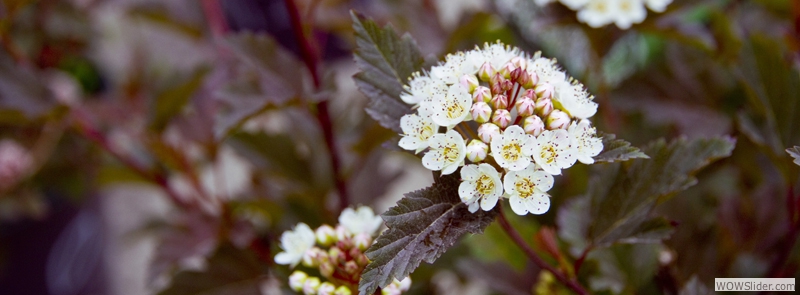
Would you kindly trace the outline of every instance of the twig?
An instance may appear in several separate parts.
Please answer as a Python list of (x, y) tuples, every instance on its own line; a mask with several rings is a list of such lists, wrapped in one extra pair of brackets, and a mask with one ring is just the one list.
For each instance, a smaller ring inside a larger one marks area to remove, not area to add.
[(111, 155), (124, 165), (142, 177), (157, 184), (166, 192), (168, 196), (175, 204), (185, 208), (193, 205), (181, 198), (168, 184), (166, 177), (162, 174), (153, 172), (113, 149), (104, 135), (91, 126), (88, 119), (82, 114), (80, 110), (75, 110), (76, 118), (74, 126), (78, 133), (90, 141), (96, 144), (102, 149)]
[(556, 279), (577, 293), (583, 295), (590, 293), (580, 285), (580, 283), (573, 279), (569, 279), (565, 274), (557, 270), (542, 259), (525, 241), (521, 236), (510, 224), (505, 217), (502, 206), (498, 206), (499, 208), (498, 220), (501, 226), (504, 230), (511, 238), (537, 266), (552, 273)]
[[(330, 155), (332, 172), (339, 197), (340, 205), (340, 210), (346, 208), (349, 204), (349, 199), (346, 184), (341, 173), (341, 162), (336, 144), (327, 100), (322, 100), (316, 104), (317, 111), (316, 118), (323, 132), (324, 140)], [(303, 60), (311, 75), (313, 80), (315, 90), (319, 91), (321, 87), (320, 75), (318, 70), (319, 58), (319, 53), (316, 48), (312, 43), (312, 38), (308, 38), (304, 32), (300, 15), (298, 8), (294, 0), (284, 0), (291, 21), (293, 32), (297, 40)]]

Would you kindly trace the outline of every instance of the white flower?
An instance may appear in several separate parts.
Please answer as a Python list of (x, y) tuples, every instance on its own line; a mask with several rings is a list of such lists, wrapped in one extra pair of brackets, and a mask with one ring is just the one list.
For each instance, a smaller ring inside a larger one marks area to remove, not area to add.
[(439, 127), (432, 120), (430, 116), (420, 116), (416, 114), (405, 114), (400, 121), (400, 125), (404, 133), (399, 143), (400, 147), (407, 150), (414, 150), (418, 153), (428, 147), (428, 141), (432, 135), (436, 134)]
[(590, 122), (587, 120), (575, 121), (569, 126), (568, 131), (573, 147), (574, 147), (577, 160), (585, 164), (593, 164), (594, 160), (593, 157), (599, 154), (603, 149), (602, 139), (595, 136), (596, 134), (596, 128), (592, 127)]
[(514, 171), (508, 172), (504, 178), (504, 187), (512, 209), (517, 215), (524, 215), (529, 212), (538, 215), (547, 212), (550, 206), (550, 197), (546, 193), (553, 185), (554, 180), (553, 176), (542, 170), (537, 168), (536, 165), (530, 165), (522, 171)]
[(378, 216), (376, 216), (371, 208), (366, 206), (362, 206), (355, 210), (349, 207), (343, 210), (339, 217), (339, 224), (345, 227), (351, 234), (356, 235), (360, 233), (365, 233), (372, 236), (382, 224), (382, 219)]
[(566, 74), (557, 67), (554, 60), (546, 58), (539, 57), (529, 63), (528, 71), (537, 75), (539, 80), (537, 85), (541, 84), (550, 83), (550, 84), (562, 82), (566, 80)]
[(498, 172), (490, 164), (483, 164), (475, 165), (465, 165), (461, 170), (461, 174), (462, 182), (459, 187), (459, 195), (462, 201), (469, 206), (469, 211), (473, 213), (477, 211), (479, 207), (485, 211), (488, 211), (494, 208), (499, 198), (503, 193), (503, 186)]
[(459, 133), (454, 130), (450, 130), (443, 134), (436, 134), (431, 137), (429, 141), (430, 150), (425, 155), (422, 160), (424, 167), (431, 170), (436, 171), (441, 170), (443, 175), (447, 175), (453, 173), (459, 166), (463, 165), (466, 154), (465, 142)]
[(433, 122), (440, 126), (445, 126), (449, 129), (460, 123), (469, 119), (470, 112), (472, 104), (472, 97), (461, 84), (455, 84), (449, 87), (445, 95), (436, 97), (433, 101), (421, 103), (423, 110), (431, 113)]
[(598, 104), (593, 101), (593, 97), (588, 94), (581, 83), (571, 84), (567, 82), (563, 82), (555, 85), (556, 90), (556, 94), (553, 99), (558, 107), (569, 114), (571, 117), (581, 119), (586, 119), (593, 116), (597, 111)]
[(571, 141), (567, 131), (562, 129), (553, 131), (546, 130), (540, 135), (536, 137), (534, 146), (533, 157), (534, 161), (545, 171), (554, 175), (560, 175), (562, 170), (571, 167), (576, 160), (575, 151), (571, 145)]
[(644, 0), (648, 8), (653, 11), (658, 12), (663, 12), (665, 11), (667, 6), (673, 1), (671, 0)]
[(617, 5), (614, 23), (621, 29), (629, 29), (633, 23), (641, 23), (646, 17), (646, 10), (641, 0), (615, 0), (610, 2)]
[(431, 77), (424, 75), (420, 75), (420, 72), (415, 72), (409, 81), (408, 85), (404, 86), (405, 92), (401, 94), (401, 99), (408, 104), (416, 105), (426, 100), (432, 100), (433, 97), (446, 93), (448, 86), (442, 80), (436, 79), (432, 79)]
[(525, 133), (523, 129), (515, 124), (507, 128), (501, 135), (493, 137), (491, 143), (491, 153), (497, 164), (506, 169), (513, 171), (519, 171), (527, 167), (530, 163), (530, 158), (533, 152), (534, 144), (535, 141), (533, 136)]
[(589, 0), (586, 6), (583, 7), (577, 14), (578, 20), (585, 23), (594, 28), (598, 28), (609, 24), (615, 20), (616, 16), (619, 12), (617, 10), (616, 0)]
[(315, 234), (307, 224), (299, 223), (293, 230), (284, 232), (281, 237), (281, 247), (284, 251), (279, 253), (275, 256), (275, 262), (279, 264), (295, 267), (300, 261), (307, 250), (311, 249), (315, 242)]
[(432, 67), (430, 73), (432, 78), (440, 80), (449, 85), (454, 84), (458, 84), (462, 76), (466, 74), (473, 75), (475, 74), (482, 63), (476, 63), (480, 61), (474, 58), (474, 54), (468, 55), (462, 52), (458, 52), (460, 53), (447, 55), (445, 63)]
[[(493, 67), (498, 70), (500, 69), (513, 58), (520, 55), (519, 49), (515, 48), (511, 48), (500, 43), (490, 44), (486, 43), (483, 50), (477, 49), (482, 55), (484, 61), (489, 63)], [(479, 67), (482, 63), (478, 65)]]
[(588, 3), (590, 1), (588, 0), (560, 0), (561, 3), (573, 10), (577, 10)]

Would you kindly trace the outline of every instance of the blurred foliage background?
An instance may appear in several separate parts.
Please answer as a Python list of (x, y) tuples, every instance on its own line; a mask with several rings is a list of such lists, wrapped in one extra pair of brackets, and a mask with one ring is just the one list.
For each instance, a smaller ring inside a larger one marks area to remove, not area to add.
[[(576, 276), (594, 292), (605, 294), (703, 294), (716, 277), (799, 277), (800, 257), (797, 240), (800, 229), (800, 169), (784, 150), (800, 144), (800, 3), (792, 0), (675, 0), (663, 14), (650, 11), (645, 21), (625, 31), (612, 26), (593, 29), (577, 21), (574, 12), (557, 3), (541, 7), (532, 0), (294, 0), (161, 1), (139, 0), (3, 0), (0, 4), (0, 270), (2, 294), (225, 294), (233, 281), (244, 286), (237, 294), (288, 294), (288, 268), (272, 263), (280, 234), (302, 220), (313, 227), (335, 223), (341, 208), (362, 203), (382, 213), (407, 192), (428, 186), (434, 180), (413, 155), (397, 151), (389, 141), (397, 135), (379, 125), (363, 111), (368, 100), (355, 88), (351, 9), (412, 35), (428, 60), (440, 60), (444, 54), (497, 40), (557, 59), (569, 74), (586, 84), (600, 106), (595, 125), (641, 147), (656, 139), (695, 138), (729, 135), (738, 139), (732, 155), (699, 171), (697, 184), (659, 204), (655, 210), (674, 226), (673, 235), (662, 243), (613, 246), (590, 254)], [(526, 259), (495, 223), (482, 235), (467, 236), (433, 265), (423, 265), (413, 275), (412, 294), (495, 294), (570, 293)], [(564, 217), (571, 199), (586, 193), (592, 169), (579, 164), (555, 182), (552, 210), (543, 216), (512, 216), (511, 222), (550, 264), (567, 269), (583, 255)], [(300, 19), (290, 17), (295, 4)]]

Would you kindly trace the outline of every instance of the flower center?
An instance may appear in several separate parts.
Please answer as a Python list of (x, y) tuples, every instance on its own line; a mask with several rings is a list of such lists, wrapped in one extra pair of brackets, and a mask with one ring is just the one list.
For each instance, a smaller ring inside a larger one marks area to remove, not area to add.
[(515, 182), (516, 190), (522, 198), (526, 198), (533, 194), (534, 188), (535, 188), (535, 184), (529, 179), (531, 178), (523, 178)]
[(510, 162), (514, 162), (518, 160), (520, 158), (521, 150), (519, 143), (515, 142), (514, 142), (504, 145), (501, 151), (501, 156), (506, 160)]
[(458, 151), (457, 144), (455, 143), (449, 143), (444, 146), (442, 150), (442, 154), (444, 158), (444, 161), (448, 163), (455, 163), (458, 158)]
[(465, 112), (465, 108), (459, 104), (457, 100), (453, 100), (449, 102), (450, 103), (446, 106), (447, 116), (450, 119), (454, 119), (459, 117)]
[(557, 156), (557, 153), (554, 146), (551, 144), (552, 145), (548, 145), (542, 149), (540, 154), (541, 158), (545, 160), (547, 164), (552, 164), (555, 160)]
[(476, 186), (476, 190), (483, 195), (488, 195), (492, 193), (494, 191), (495, 185), (494, 181), (488, 175), (484, 174), (482, 174), (477, 181)]
[(422, 127), (417, 129), (418, 137), (418, 138), (422, 140), (426, 140), (431, 137), (434, 133), (433, 126), (430, 124), (424, 124)]

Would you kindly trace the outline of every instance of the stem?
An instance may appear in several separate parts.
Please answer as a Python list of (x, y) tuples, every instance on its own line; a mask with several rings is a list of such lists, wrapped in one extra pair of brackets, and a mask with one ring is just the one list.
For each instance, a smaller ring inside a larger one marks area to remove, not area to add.
[(111, 155), (124, 165), (142, 177), (157, 184), (165, 191), (172, 202), (181, 207), (191, 207), (192, 205), (178, 196), (178, 195), (168, 184), (166, 177), (162, 174), (153, 172), (113, 149), (108, 142), (107, 138), (101, 133), (89, 124), (88, 120), (80, 111), (76, 111), (75, 129), (79, 132), (78, 133), (90, 141), (96, 144), (102, 149)]
[(525, 253), (529, 258), (533, 262), (542, 269), (546, 270), (552, 273), (557, 280), (575, 292), (582, 295), (589, 294), (589, 292), (580, 285), (580, 283), (573, 279), (569, 279), (565, 274), (557, 270), (546, 262), (540, 257), (535, 252), (525, 241), (521, 236), (510, 224), (505, 217), (502, 206), (498, 206), (499, 208), (498, 220), (501, 226), (509, 236)]
[(588, 254), (592, 248), (591, 246), (587, 246), (584, 250), (579, 258), (575, 261), (574, 266), (574, 271), (576, 275), (577, 275), (580, 269)]
[[(316, 118), (323, 133), (325, 143), (330, 155), (331, 163), (331, 167), (336, 188), (338, 192), (340, 204), (340, 211), (349, 206), (349, 201), (346, 183), (342, 177), (341, 168), (341, 162), (335, 142), (333, 130), (333, 126), (328, 107), (328, 100), (322, 100), (316, 104), (317, 111)], [(319, 70), (318, 71), (319, 54), (312, 42), (312, 38), (308, 38), (304, 32), (301, 19), (298, 8), (294, 0), (284, 0), (291, 21), (292, 29), (299, 46), (303, 60), (311, 75), (313, 80), (315, 90), (320, 90), (321, 86)]]

